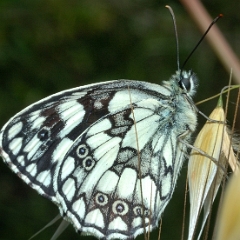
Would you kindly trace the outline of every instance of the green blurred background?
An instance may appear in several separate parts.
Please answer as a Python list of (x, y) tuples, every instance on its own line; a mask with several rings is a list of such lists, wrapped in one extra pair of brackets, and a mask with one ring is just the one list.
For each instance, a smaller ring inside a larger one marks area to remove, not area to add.
[[(83, 85), (90, 83), (122, 78), (142, 80), (159, 83), (163, 80), (167, 80), (177, 70), (175, 37), (171, 17), (168, 11), (164, 6), (167, 4), (173, 7), (177, 20), (180, 45), (180, 63), (184, 61), (202, 35), (197, 28), (179, 1), (143, 0), (40, 0), (0, 0), (0, 122), (1, 126), (13, 115), (30, 104), (49, 95), (62, 90)], [(0, 160), (0, 240), (27, 239), (44, 226), (58, 214), (58, 210), (56, 206), (39, 195), (16, 176)], [(229, 76), (205, 40), (191, 58), (186, 67), (195, 71), (199, 79), (199, 89), (195, 101), (203, 99), (219, 92), (223, 86), (227, 86)], [(213, 18), (220, 13), (224, 13), (224, 18), (219, 21), (218, 25), (238, 56), (240, 52), (239, 43), (240, 38), (239, 17), (240, 4), (239, 0), (223, 1), (210, 1), (204, 0), (204, 5)], [(163, 215), (162, 239), (181, 239), (183, 207), (187, 164), (185, 163), (172, 200), (166, 209)], [(70, 225), (59, 239), (82, 239)], [(57, 223), (34, 239), (50, 239), (58, 225)], [(199, 106), (200, 110), (208, 116), (216, 104), (216, 100)], [(200, 126), (205, 120), (199, 117)], [(157, 240), (157, 233), (151, 237)]]

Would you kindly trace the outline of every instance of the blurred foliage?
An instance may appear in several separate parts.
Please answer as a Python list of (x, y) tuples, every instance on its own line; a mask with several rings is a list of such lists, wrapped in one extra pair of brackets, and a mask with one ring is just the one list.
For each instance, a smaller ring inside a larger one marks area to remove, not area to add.
[[(1, 126), (13, 115), (28, 105), (53, 93), (69, 88), (84, 85), (89, 83), (124, 78), (142, 80), (159, 83), (164, 79), (168, 79), (177, 69), (175, 36), (171, 17), (165, 5), (171, 5), (175, 13), (178, 26), (180, 46), (180, 63), (184, 61), (199, 39), (201, 35), (180, 3), (173, 0), (166, 1), (156, 0), (67, 0), (1, 0), (0, 5), (0, 119)], [(50, 202), (33, 191), (8, 169), (1, 161), (0, 166), (0, 239), (27, 239), (40, 229), (58, 214), (58, 209)], [(195, 70), (200, 80), (199, 91), (196, 100), (203, 99), (219, 92), (228, 82), (229, 75), (223, 68), (205, 40), (188, 63), (186, 68)], [(226, 16), (218, 24), (233, 47), (236, 53), (240, 52), (239, 46), (240, 32), (238, 24), (240, 2), (236, 0), (228, 2), (222, 0), (216, 1), (205, 1), (204, 3), (212, 16), (222, 13)], [(184, 199), (184, 187), (186, 176), (186, 168), (184, 168), (176, 188), (173, 199), (166, 209), (163, 215), (163, 222), (162, 239), (180, 239), (181, 235), (183, 203)], [(59, 239), (81, 239), (70, 225), (67, 230)], [(49, 239), (57, 228), (53, 226), (34, 239)], [(217, 102), (214, 101), (199, 107), (207, 115)], [(156, 239), (157, 233), (152, 238)]]

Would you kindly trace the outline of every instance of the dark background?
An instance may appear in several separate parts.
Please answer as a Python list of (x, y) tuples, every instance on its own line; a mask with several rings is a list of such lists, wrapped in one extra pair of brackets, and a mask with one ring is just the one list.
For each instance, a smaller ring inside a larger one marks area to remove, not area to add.
[[(164, 6), (167, 4), (173, 7), (177, 20), (180, 45), (180, 63), (184, 61), (202, 35), (180, 2), (171, 0), (167, 1), (155, 0), (51, 0), (0, 0), (0, 126), (16, 113), (30, 104), (49, 95), (62, 90), (83, 85), (90, 83), (122, 78), (142, 80), (159, 83), (163, 80), (167, 80), (177, 70), (175, 37), (171, 17), (168, 11)], [(16, 176), (0, 160), (0, 240), (27, 239), (53, 219), (58, 213), (57, 207), (49, 201), (39, 195)], [(205, 40), (191, 58), (186, 67), (195, 71), (199, 79), (199, 88), (195, 101), (209, 97), (217, 93), (228, 84), (229, 74), (224, 68)], [(239, 17), (240, 2), (236, 0), (226, 1), (206, 1), (202, 1), (213, 18), (220, 13), (224, 13), (224, 17), (217, 24), (238, 56), (240, 52), (239, 43), (240, 38)], [(163, 214), (163, 222), (161, 239), (181, 239), (183, 207), (187, 164), (185, 163), (172, 200)], [(70, 225), (59, 239), (81, 239)], [(50, 239), (58, 225), (57, 223), (34, 239)], [(206, 115), (210, 114), (216, 104), (217, 100), (198, 106)], [(200, 126), (206, 121), (199, 116)], [(151, 238), (157, 240), (157, 233), (154, 234)]]

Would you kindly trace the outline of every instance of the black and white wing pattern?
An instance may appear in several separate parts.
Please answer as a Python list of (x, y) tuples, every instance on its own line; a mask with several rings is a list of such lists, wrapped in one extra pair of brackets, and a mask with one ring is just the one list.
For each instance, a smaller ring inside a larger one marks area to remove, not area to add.
[(0, 132), (0, 153), (4, 161), (18, 176), (35, 190), (55, 203), (59, 208), (61, 214), (67, 221), (71, 222), (77, 231), (105, 239), (130, 239), (157, 226), (161, 215), (172, 195), (180, 169), (184, 160), (186, 147), (183, 142), (188, 141), (196, 126), (196, 114), (190, 97), (195, 93), (196, 80), (193, 72), (178, 72), (168, 81), (163, 82), (163, 86), (144, 82), (128, 80), (119, 80), (89, 85), (61, 92), (51, 96), (31, 105), (17, 114), (7, 122)]

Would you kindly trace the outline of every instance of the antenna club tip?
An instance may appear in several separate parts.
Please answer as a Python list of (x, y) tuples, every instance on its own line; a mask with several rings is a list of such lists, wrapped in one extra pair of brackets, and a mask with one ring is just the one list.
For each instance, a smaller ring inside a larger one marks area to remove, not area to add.
[(170, 6), (169, 5), (165, 5), (166, 8), (170, 8)]
[(219, 17), (223, 17), (224, 16), (221, 12), (219, 15)]

